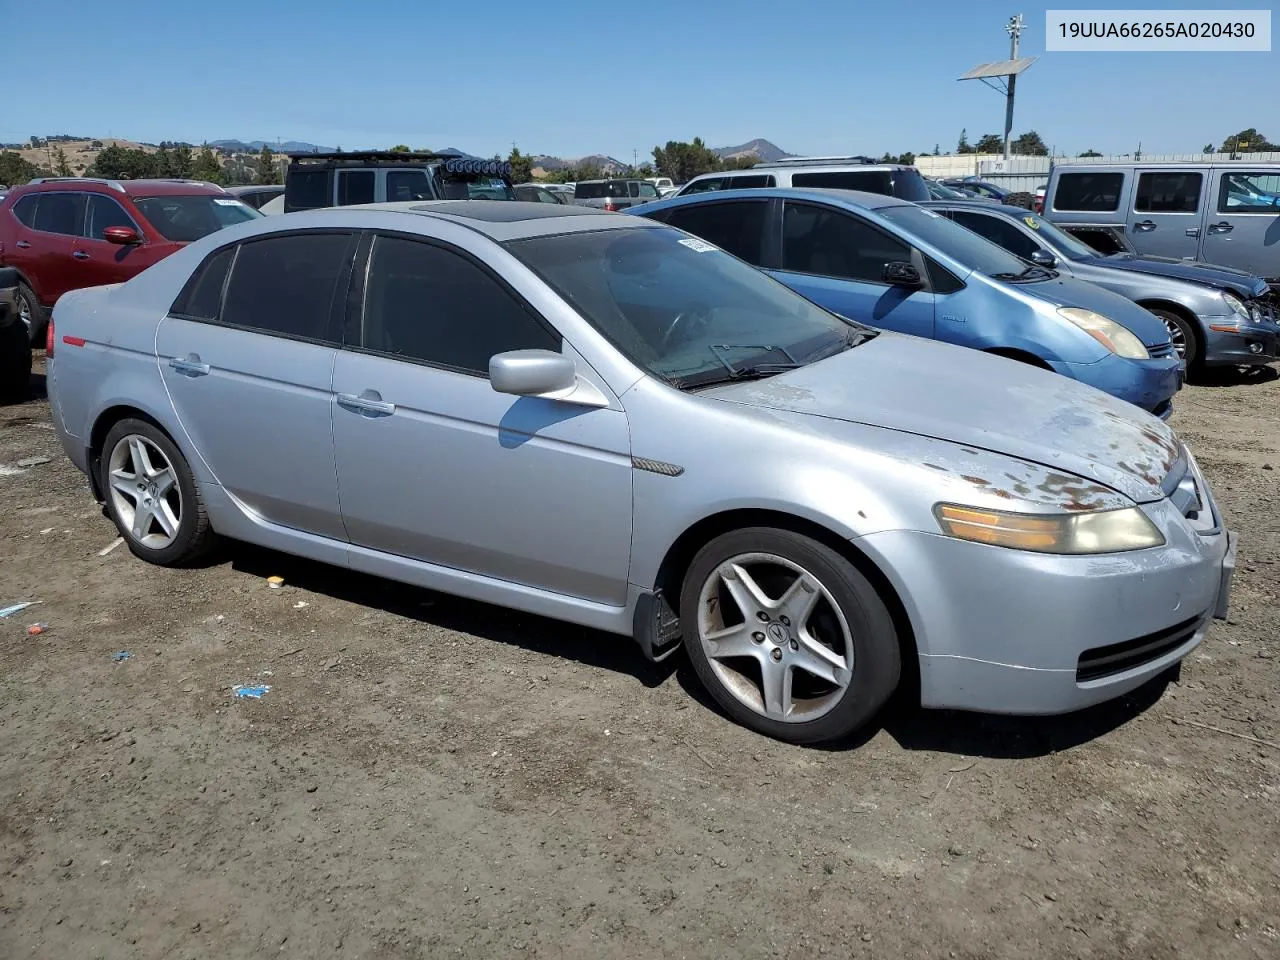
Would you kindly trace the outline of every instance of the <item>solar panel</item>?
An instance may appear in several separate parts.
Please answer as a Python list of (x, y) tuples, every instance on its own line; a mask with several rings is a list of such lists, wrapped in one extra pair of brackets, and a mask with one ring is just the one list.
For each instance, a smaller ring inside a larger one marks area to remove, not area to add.
[(969, 71), (958, 79), (964, 80), (990, 78), (1008, 76), (1015, 76), (1025, 71), (1036, 61), (1037, 57), (1028, 57), (981, 64)]

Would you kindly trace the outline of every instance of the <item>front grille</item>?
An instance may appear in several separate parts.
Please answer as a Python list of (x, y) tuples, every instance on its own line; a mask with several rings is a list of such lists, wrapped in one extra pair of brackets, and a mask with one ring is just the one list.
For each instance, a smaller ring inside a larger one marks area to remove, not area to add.
[(1176, 355), (1176, 350), (1174, 346), (1170, 341), (1164, 344), (1148, 347), (1147, 350), (1150, 357), (1156, 359), (1161, 359), (1174, 356)]
[(1168, 628), (1131, 640), (1087, 650), (1080, 655), (1076, 673), (1077, 682), (1087, 682), (1118, 674), (1157, 659), (1185, 644), (1192, 638), (1205, 618), (1205, 613)]

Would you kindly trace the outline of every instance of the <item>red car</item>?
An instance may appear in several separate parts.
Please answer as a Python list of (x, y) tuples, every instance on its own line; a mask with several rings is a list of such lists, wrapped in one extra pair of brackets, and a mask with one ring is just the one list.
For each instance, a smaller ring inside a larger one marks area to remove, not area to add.
[(63, 293), (79, 288), (125, 281), (188, 243), (221, 228), (262, 215), (215, 185), (191, 180), (113, 180), (89, 178), (45, 178), (12, 189), (0, 202), (0, 266), (15, 267), (19, 277), (17, 308), (33, 343), (38, 342), (51, 308)]

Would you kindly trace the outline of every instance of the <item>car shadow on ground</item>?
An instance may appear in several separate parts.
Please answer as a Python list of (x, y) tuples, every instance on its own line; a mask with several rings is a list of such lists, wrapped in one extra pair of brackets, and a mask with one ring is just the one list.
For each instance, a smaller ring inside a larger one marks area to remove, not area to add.
[(1273, 364), (1260, 366), (1209, 368), (1200, 372), (1195, 381), (1195, 385), (1206, 387), (1244, 387), (1261, 385), (1280, 379), (1280, 368)]
[(412, 620), (514, 646), (542, 654), (575, 660), (589, 666), (630, 675), (650, 689), (659, 686), (675, 671), (675, 658), (656, 664), (643, 657), (637, 644), (625, 637), (459, 597), (444, 594), (243, 543), (229, 543), (210, 559), (214, 563), (230, 561), (233, 570), (259, 577), (282, 576), (286, 584), (354, 604), (385, 611)]
[(8, 402), (0, 400), (0, 407), (13, 408), (32, 401), (47, 399), (47, 379), (44, 372), (32, 372), (26, 394)]

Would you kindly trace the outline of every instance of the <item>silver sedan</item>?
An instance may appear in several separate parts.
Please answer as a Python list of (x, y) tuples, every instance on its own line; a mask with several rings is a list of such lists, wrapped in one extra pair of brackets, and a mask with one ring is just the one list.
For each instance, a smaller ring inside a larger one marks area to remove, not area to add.
[(870, 330), (826, 312), (711, 244), (655, 222), (551, 204), (469, 201), (349, 207), (256, 220), (204, 238), (122, 285), (67, 293), (55, 307), (48, 389), (61, 441), (139, 558), (164, 565), (192, 563), (221, 535), (630, 637), (654, 660), (682, 650), (725, 713), (760, 732), (800, 743), (841, 738), (870, 720), (907, 673), (917, 673), (923, 705), (1018, 713), (1064, 712), (1122, 694), (1179, 662), (1226, 611), (1235, 547), (1192, 456), (1163, 422), (1077, 382), (974, 351)]

